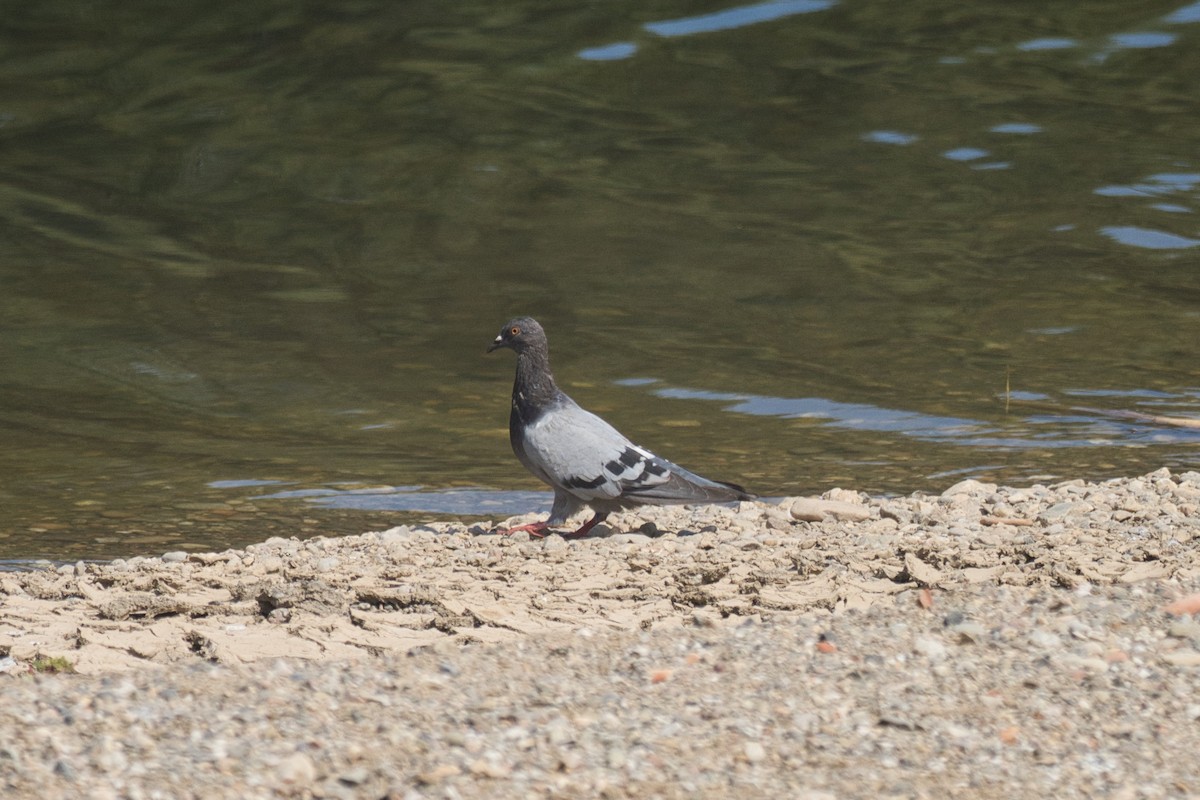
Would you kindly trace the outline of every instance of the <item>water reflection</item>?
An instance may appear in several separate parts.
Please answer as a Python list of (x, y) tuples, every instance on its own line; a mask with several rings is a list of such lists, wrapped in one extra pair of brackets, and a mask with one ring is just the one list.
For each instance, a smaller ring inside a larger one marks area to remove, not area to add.
[(637, 51), (637, 46), (630, 42), (618, 42), (613, 44), (580, 50), (577, 54), (580, 59), (592, 61), (605, 61), (626, 59), (634, 55)]
[(990, 131), (994, 133), (1027, 135), (1039, 133), (1043, 131), (1042, 127), (1038, 125), (1029, 123), (1004, 123), (993, 126)]
[(1171, 45), (1178, 41), (1178, 35), (1156, 32), (1138, 32), (1134, 33), (1124, 33), (1112, 35), (1109, 40), (1111, 50), (1130, 49), (1141, 49), (1163, 47)]
[(1122, 197), (1155, 197), (1180, 192), (1187, 192), (1194, 191), (1200, 182), (1200, 174), (1194, 173), (1162, 173), (1147, 177), (1144, 181), (1128, 185), (1108, 185), (1095, 189), (1094, 193), (1101, 196)]
[(1195, 239), (1166, 232), (1135, 226), (1105, 226), (1100, 229), (1101, 233), (1122, 244), (1152, 250), (1164, 250), (1187, 249), (1200, 245), (1200, 239)]
[(280, 492), (261, 496), (258, 500), (303, 500), (314, 506), (333, 509), (353, 509), (365, 511), (408, 511), (461, 516), (480, 516), (501, 517), (529, 513), (541, 513), (549, 510), (552, 498), (551, 492), (508, 491), (480, 488), (471, 488), (432, 490), (419, 486), (352, 488), (341, 488), (334, 486)]
[[(766, 494), (818, 492), (837, 484), (872, 491), (936, 490), (941, 476), (967, 474), (1012, 482), (1200, 468), (1200, 452), (1188, 431), (1108, 413), (1160, 405), (1175, 417), (1200, 416), (1195, 342), (1200, 340), (1200, 275), (1185, 262), (1200, 239), (1192, 214), (1200, 185), (1192, 110), (1200, 87), (1200, 4), (1139, 20), (1126, 3), (1063, 5), (1050, 17), (1028, 4), (782, 2), (651, 8), (634, 3), (581, 4), (552, 13), (533, 3), (364, 2), (345, 7), (215, 0), (193, 14), (163, 15), (134, 4), (43, 1), (6, 20), (12, 34), (0, 59), (0, 243), (0, 510), (0, 556), (90, 557), (244, 544), (267, 536), (354, 532), (541, 487), (513, 463), (505, 432), (511, 366), (483, 360), (482, 349), (502, 319), (531, 312), (552, 330), (560, 381), (639, 440), (705, 472), (741, 478)], [(367, 486), (386, 486), (409, 510), (371, 510)], [(629, 374), (659, 376), (646, 392), (612, 383)], [(1076, 386), (1126, 395), (1075, 398)], [(677, 396), (653, 394), (663, 387), (701, 387)]]
[[(701, 15), (646, 23), (642, 26), (644, 30), (661, 37), (668, 38), (724, 31), (781, 19), (792, 16), (827, 10), (836, 4), (835, 0), (770, 0), (766, 2), (735, 7)], [(609, 61), (629, 58), (637, 52), (637, 45), (631, 42), (618, 42), (610, 44), (581, 50), (576, 54), (580, 59), (592, 61)]]
[(899, 131), (883, 130), (872, 131), (862, 135), (862, 140), (868, 142), (899, 145), (907, 145), (918, 141), (920, 137), (912, 134), (907, 134)]
[(1164, 19), (1165, 22), (1176, 24), (1193, 23), (1200, 22), (1200, 3), (1193, 3), (1177, 10), (1168, 15)]
[(986, 157), (991, 154), (987, 151), (982, 149), (969, 147), (959, 147), (944, 152), (942, 157), (955, 161), (971, 161)]
[[(914, 438), (969, 447), (1026, 449), (1032, 446), (1056, 448), (1105, 447), (1139, 443), (1150, 440), (1160, 443), (1200, 443), (1200, 429), (1169, 429), (1101, 416), (1099, 409), (1090, 415), (1077, 408), (1065, 407), (1059, 412), (1018, 417), (1001, 425), (971, 419), (931, 415), (857, 403), (843, 403), (820, 398), (792, 398), (748, 395), (679, 388), (655, 389), (655, 395), (666, 398), (704, 400), (723, 403), (726, 411), (740, 414), (820, 421), (821, 424), (858, 431), (891, 432)], [(1170, 395), (1161, 392), (1133, 391), (1076, 390), (1065, 394), (1083, 397), (1102, 397), (1138, 401), (1150, 399), (1195, 402), (1197, 395)], [(1009, 399), (1018, 403), (1048, 401), (1048, 396), (1031, 393), (1011, 393)]]
[(1068, 38), (1044, 37), (1023, 42), (1016, 45), (1018, 50), (1027, 51), (1043, 51), (1069, 49), (1079, 46), (1079, 44), (1076, 40)]
[(834, 0), (771, 0), (767, 2), (735, 7), (697, 16), (647, 23), (643, 27), (654, 34), (665, 37), (673, 37), (728, 30), (780, 19), (790, 16), (827, 10), (835, 5)]

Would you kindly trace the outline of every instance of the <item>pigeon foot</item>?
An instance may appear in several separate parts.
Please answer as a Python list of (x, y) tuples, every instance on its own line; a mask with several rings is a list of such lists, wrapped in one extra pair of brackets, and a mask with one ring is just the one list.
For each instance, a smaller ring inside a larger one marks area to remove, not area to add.
[(541, 538), (545, 536), (545, 530), (549, 527), (548, 522), (535, 522), (496, 531), (500, 535), (507, 536), (519, 532), (524, 531), (529, 533), (533, 538)]
[(583, 538), (588, 536), (592, 528), (606, 518), (608, 514), (597, 514), (575, 531), (570, 533), (563, 534), (564, 538)]

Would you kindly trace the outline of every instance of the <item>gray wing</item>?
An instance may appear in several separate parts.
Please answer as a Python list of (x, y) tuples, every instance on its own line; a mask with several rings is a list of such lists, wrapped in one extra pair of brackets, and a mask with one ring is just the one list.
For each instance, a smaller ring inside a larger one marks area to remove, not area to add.
[(569, 401), (544, 414), (524, 431), (524, 455), (530, 461), (529, 468), (555, 487), (569, 492), (585, 502), (625, 500), (632, 503), (659, 504), (718, 502), (746, 499), (751, 497), (738, 487), (705, 479), (634, 444), (601, 418)]

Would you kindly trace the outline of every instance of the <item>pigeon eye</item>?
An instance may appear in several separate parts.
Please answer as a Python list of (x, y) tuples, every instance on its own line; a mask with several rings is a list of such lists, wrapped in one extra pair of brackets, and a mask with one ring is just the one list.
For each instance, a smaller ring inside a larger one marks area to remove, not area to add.
[(519, 335), (521, 331), (520, 327), (514, 326), (509, 331), (510, 335), (515, 336)]

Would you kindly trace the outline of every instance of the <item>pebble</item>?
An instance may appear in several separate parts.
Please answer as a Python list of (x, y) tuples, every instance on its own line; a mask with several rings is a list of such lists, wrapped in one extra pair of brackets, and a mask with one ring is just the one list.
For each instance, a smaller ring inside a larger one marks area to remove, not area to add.
[(308, 787), (315, 782), (317, 775), (316, 767), (311, 758), (303, 753), (294, 753), (281, 761), (276, 768), (276, 774), (281, 782), (285, 785), (300, 788)]
[(1189, 619), (1182, 619), (1171, 622), (1167, 630), (1168, 636), (1181, 639), (1193, 639), (1200, 640), (1200, 623)]
[[(1191, 598), (1200, 591), (1200, 525), (1185, 513), (1186, 492), (1200, 485), (1162, 471), (1136, 481), (1072, 482), (1018, 490), (963, 481), (939, 497), (871, 498), (841, 489), (820, 500), (852, 506), (859, 520), (794, 521), (794, 504), (640, 510), (612, 515), (609, 538), (512, 540), (447, 522), (345, 538), (275, 539), (233, 552), (0, 572), (0, 692), (0, 775), (8, 795), (124, 797), (189, 796), (198, 785), (217, 797), (618, 797), (655, 795), (808, 797), (943, 796), (947, 787), (996, 789), (1012, 796), (1060, 797), (1065, 785), (1089, 796), (1170, 797), (1200, 782), (1192, 754), (1200, 745), (1195, 687), (1200, 655)], [(80, 674), (32, 674), (35, 657), (63, 655)], [(988, 510), (1035, 523), (979, 525)], [(914, 577), (926, 583), (927, 608), (915, 601)], [(1115, 512), (1139, 508), (1129, 524)]]
[(455, 764), (443, 763), (435, 766), (418, 774), (417, 779), (418, 783), (431, 786), (435, 786), (441, 783), (447, 779), (460, 774), (461, 770)]
[(181, 551), (171, 551), (165, 553), (161, 556), (161, 560), (166, 563), (178, 563), (186, 561), (188, 557), (188, 553)]
[(913, 646), (914, 651), (924, 656), (932, 661), (940, 661), (945, 658), (947, 654), (947, 650), (946, 646), (942, 640), (933, 636), (920, 636), (914, 639)]
[(1038, 648), (1047, 650), (1054, 649), (1058, 649), (1062, 647), (1062, 641), (1061, 637), (1052, 632), (1041, 629), (1035, 629), (1029, 633), (1028, 638), (1029, 643)]
[(874, 514), (869, 506), (833, 499), (798, 498), (790, 503), (789, 510), (791, 517), (797, 520), (817, 522), (826, 519), (833, 519), (847, 521), (860, 521), (868, 519)]
[(952, 626), (948, 629), (957, 636), (960, 643), (979, 643), (984, 641), (987, 637), (987, 631), (981, 624), (970, 621), (965, 621)]

